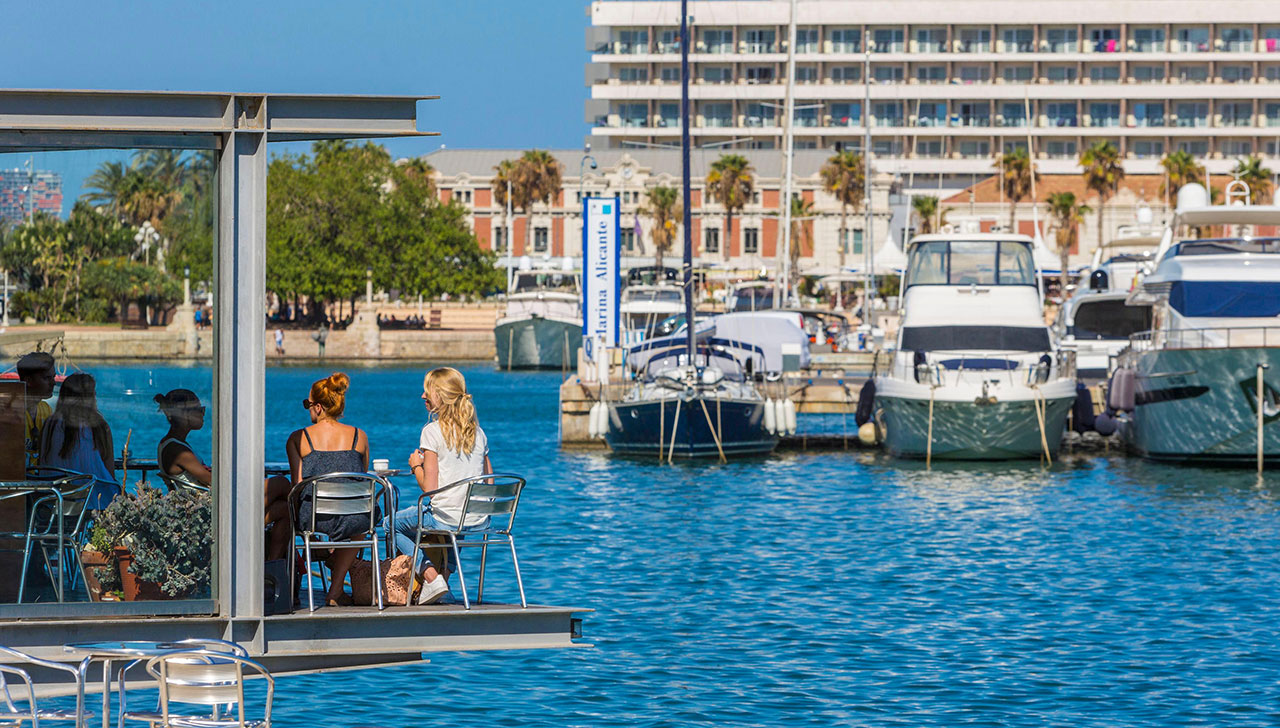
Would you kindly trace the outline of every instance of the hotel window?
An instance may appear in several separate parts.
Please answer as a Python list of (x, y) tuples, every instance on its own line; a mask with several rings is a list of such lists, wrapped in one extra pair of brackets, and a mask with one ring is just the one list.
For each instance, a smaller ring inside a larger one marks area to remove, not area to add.
[(957, 51), (964, 53), (981, 53), (990, 52), (991, 48), (990, 39), (990, 30), (986, 28), (962, 28), (957, 31)]
[(830, 34), (833, 53), (857, 53), (861, 52), (861, 42), (862, 30), (855, 28), (841, 28), (830, 31)]
[(1135, 157), (1142, 159), (1155, 158), (1161, 158), (1164, 154), (1164, 142), (1161, 140), (1152, 140), (1136, 139), (1130, 141), (1130, 148), (1133, 152)]
[(1055, 127), (1073, 127), (1077, 125), (1077, 106), (1075, 102), (1047, 102), (1044, 107), (1044, 111), (1048, 126)]
[(1253, 37), (1253, 30), (1249, 27), (1227, 27), (1219, 29), (1222, 43), (1222, 50), (1232, 52), (1250, 52), (1254, 50)]
[(946, 40), (946, 28), (918, 28), (915, 32), (916, 47), (915, 51), (921, 53), (938, 53), (945, 52)]
[(1201, 102), (1186, 102), (1176, 104), (1176, 127), (1203, 127), (1208, 126), (1208, 104)]
[(720, 248), (720, 230), (716, 228), (707, 228), (704, 233), (704, 252), (713, 253), (719, 252)]
[(891, 102), (879, 102), (873, 104), (872, 111), (875, 126), (886, 126), (893, 127), (902, 126), (903, 115), (901, 102), (895, 101)]
[(1185, 152), (1195, 157), (1207, 157), (1209, 146), (1207, 140), (1180, 140), (1176, 142), (1176, 150)]
[(668, 67), (664, 67), (660, 70), (661, 75), (660, 77), (663, 83), (680, 83), (680, 68), (677, 66), (670, 66)]
[(845, 126), (849, 127), (856, 126), (861, 124), (861, 103), (840, 102), (842, 103), (830, 103), (831, 126)]
[(1070, 159), (1076, 157), (1077, 143), (1073, 140), (1050, 140), (1046, 142), (1046, 153), (1050, 158), (1063, 159)]
[(990, 68), (987, 64), (980, 66), (962, 66), (957, 69), (959, 81), (964, 84), (990, 83)]
[(1176, 29), (1174, 33), (1175, 41), (1173, 50), (1183, 52), (1207, 52), (1211, 50), (1208, 27), (1185, 27)]
[(1259, 50), (1266, 52), (1280, 52), (1280, 26), (1269, 26), (1261, 29), (1261, 41)]
[(881, 28), (872, 30), (872, 51), (879, 53), (899, 53), (904, 51), (904, 31), (900, 28)]
[(709, 53), (722, 54), (734, 53), (732, 29), (707, 29), (702, 32), (702, 40), (703, 52)]
[(861, 67), (857, 66), (837, 66), (831, 68), (831, 78), (834, 83), (856, 83), (861, 81)]
[(1263, 112), (1266, 120), (1266, 126), (1271, 127), (1280, 127), (1280, 103), (1266, 103), (1263, 108)]
[(1077, 68), (1074, 66), (1050, 66), (1044, 69), (1044, 73), (1049, 82), (1061, 84), (1066, 83), (1074, 83), (1077, 79)]
[(793, 149), (817, 149), (817, 142), (813, 140), (795, 140), (793, 143)]
[(775, 69), (771, 66), (755, 66), (746, 68), (746, 78), (748, 84), (769, 84), (773, 83), (775, 76)]
[(990, 126), (990, 102), (983, 101), (981, 102), (961, 102), (957, 106), (958, 125), (966, 127), (985, 127)]
[(668, 54), (679, 53), (680, 30), (676, 29), (666, 29), (659, 32), (658, 51), (660, 53)]
[(746, 114), (745, 125), (748, 127), (772, 127), (777, 125), (775, 116), (776, 112), (775, 108), (761, 103), (749, 103), (746, 107)]
[[(840, 246), (846, 254), (860, 255), (864, 252), (863, 247), (863, 231), (860, 229), (846, 229), (840, 237)], [(852, 238), (852, 245), (850, 245), (850, 238)]]
[(819, 79), (818, 70), (817, 66), (813, 65), (805, 65), (795, 67), (795, 81), (798, 83), (810, 84), (817, 83)]
[(795, 108), (793, 114), (794, 122), (797, 127), (817, 127), (819, 124), (819, 109), (815, 107), (810, 107), (806, 108)]
[(1222, 126), (1235, 127), (1250, 126), (1252, 122), (1252, 102), (1220, 102), (1218, 107)]
[(1247, 65), (1219, 66), (1219, 74), (1224, 83), (1249, 83), (1252, 79), (1252, 67)]
[(749, 149), (764, 150), (771, 150), (775, 148), (775, 141), (770, 139), (771, 140), (754, 140), (746, 142), (747, 148)]
[(879, 65), (874, 68), (873, 78), (876, 83), (883, 84), (887, 84), (902, 83), (904, 74), (902, 65)]
[(923, 127), (946, 127), (947, 107), (946, 102), (920, 102), (918, 106), (916, 126)]
[(471, 204), (472, 200), (472, 190), (467, 190), (461, 191), (462, 202), (465, 204)]
[(1227, 157), (1247, 157), (1252, 155), (1253, 151), (1253, 145), (1252, 140), (1242, 139), (1224, 139), (1219, 142), (1221, 152)]
[(1161, 52), (1165, 51), (1166, 38), (1164, 29), (1159, 27), (1147, 27), (1145, 28), (1135, 28), (1131, 30), (1131, 41), (1132, 49), (1137, 52)]
[(1089, 70), (1091, 83), (1118, 83), (1120, 80), (1120, 65), (1107, 64), (1109, 65), (1091, 65)]
[(942, 140), (936, 139), (930, 139), (928, 140), (917, 140), (915, 143), (915, 153), (917, 157), (938, 158), (942, 157), (944, 153), (944, 146)]
[(776, 32), (772, 29), (749, 29), (745, 32), (746, 52), (758, 54), (763, 53), (772, 53), (777, 51), (775, 44)]
[(1004, 102), (1001, 106), (1001, 125), (1007, 127), (1022, 127), (1026, 126), (1026, 120), (1024, 104), (1021, 102)]
[(678, 103), (659, 103), (659, 119), (658, 123), (659, 127), (676, 128), (680, 127), (680, 108)]
[(1266, 156), (1276, 156), (1280, 155), (1280, 142), (1273, 139), (1265, 142), (1264, 147)]
[(1003, 52), (1008, 53), (1027, 53), (1034, 52), (1034, 33), (1032, 28), (1002, 28)]
[(1176, 67), (1174, 72), (1180, 82), (1185, 83), (1207, 83), (1209, 79), (1209, 70), (1207, 64), (1198, 64), (1194, 65), (1185, 65)]
[(1115, 28), (1093, 28), (1088, 31), (1089, 42), (1093, 52), (1098, 53), (1118, 52), (1120, 50), (1119, 45), (1119, 31)]
[(619, 104), (616, 108), (616, 112), (620, 118), (622, 127), (645, 127), (647, 119), (647, 106), (643, 103), (629, 103), (627, 104)]
[(646, 83), (648, 80), (648, 69), (641, 67), (623, 67), (618, 69), (618, 76), (619, 80), (625, 83)]
[(733, 79), (733, 73), (731, 67), (721, 66), (707, 66), (703, 68), (703, 83), (714, 84), (732, 83)]
[(958, 150), (961, 156), (965, 158), (980, 158), (990, 156), (990, 142), (985, 140), (961, 140), (958, 144)]
[(796, 34), (796, 53), (815, 53), (819, 52), (819, 34), (817, 28), (808, 28), (804, 29), (797, 29)]
[(1091, 127), (1116, 127), (1120, 125), (1120, 104), (1117, 102), (1091, 102), (1089, 107)]
[(501, 227), (498, 227), (493, 230), (493, 250), (496, 252), (506, 252), (505, 228)]
[(618, 45), (617, 52), (625, 54), (640, 54), (648, 52), (648, 30), (622, 30), (618, 32)]
[(1262, 67), (1262, 78), (1269, 82), (1280, 82), (1280, 66), (1272, 65), (1267, 65)]
[(1165, 127), (1164, 102), (1139, 102), (1132, 105), (1135, 121), (1135, 125), (1139, 127)]
[(900, 156), (902, 152), (902, 144), (898, 139), (873, 140), (872, 151), (874, 156)]
[(624, 225), (619, 230), (619, 240), (621, 248), (629, 253), (635, 250), (635, 233), (634, 228), (629, 228)]
[(702, 106), (703, 126), (707, 127), (715, 127), (720, 128), (733, 126), (732, 110), (731, 103), (704, 103)]
[(743, 249), (745, 254), (755, 254), (759, 252), (759, 230), (756, 228), (744, 228), (743, 233)]
[(1027, 142), (1023, 140), (1015, 140), (1011, 141), (1005, 141), (1002, 146), (1003, 153), (1011, 153), (1020, 151), (1025, 152), (1027, 149)]
[(534, 248), (535, 252), (546, 252), (548, 249), (548, 228), (544, 227), (534, 227)]
[(1076, 28), (1048, 28), (1043, 31), (1045, 49), (1052, 53), (1073, 53), (1078, 51), (1078, 37)]
[(1033, 71), (1033, 67), (1029, 65), (1006, 65), (1001, 68), (1001, 76), (1005, 83), (1031, 83), (1034, 76)]
[(1130, 67), (1130, 71), (1135, 83), (1161, 83), (1166, 79), (1163, 65), (1134, 65)]
[(937, 84), (946, 83), (947, 79), (947, 71), (945, 66), (939, 65), (926, 65), (915, 67), (915, 77), (919, 83)]

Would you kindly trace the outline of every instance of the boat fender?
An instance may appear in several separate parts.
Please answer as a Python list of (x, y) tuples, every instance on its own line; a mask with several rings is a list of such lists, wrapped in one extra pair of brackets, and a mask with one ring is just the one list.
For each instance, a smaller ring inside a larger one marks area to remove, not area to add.
[(607, 403), (602, 402), (599, 406), (599, 411), (597, 425), (597, 437), (604, 438), (609, 431), (609, 417), (610, 409)]
[(1136, 376), (1134, 370), (1130, 368), (1117, 369), (1113, 376), (1109, 390), (1108, 402), (1111, 408), (1121, 411), (1132, 411), (1135, 406), (1135, 394)]
[(621, 430), (622, 424), (618, 411), (606, 404), (604, 405), (605, 413), (605, 426), (601, 434), (603, 436), (613, 429)]
[(1074, 430), (1079, 434), (1094, 429), (1096, 420), (1093, 408), (1092, 398), (1088, 389), (1082, 382), (1077, 382), (1076, 391), (1076, 398), (1073, 409)]
[(766, 400), (764, 411), (764, 427), (769, 434), (775, 434), (777, 430), (775, 400), (770, 398)]
[(1101, 413), (1095, 418), (1094, 429), (1098, 434), (1105, 436), (1109, 436), (1115, 433), (1118, 427), (1116, 419), (1110, 413)]
[(797, 430), (797, 409), (794, 401), (788, 398), (782, 402), (783, 407), (785, 427), (787, 434), (795, 434)]
[(859, 426), (858, 431), (858, 440), (865, 446), (874, 446), (877, 441), (877, 428), (875, 423), (869, 421)]
[(871, 421), (873, 414), (876, 392), (876, 387), (873, 379), (868, 379), (861, 388), (857, 405), (855, 416), (855, 423), (859, 428)]
[(595, 439), (599, 434), (597, 429), (598, 415), (598, 410), (601, 405), (600, 401), (592, 404), (588, 416), (588, 437), (591, 439)]

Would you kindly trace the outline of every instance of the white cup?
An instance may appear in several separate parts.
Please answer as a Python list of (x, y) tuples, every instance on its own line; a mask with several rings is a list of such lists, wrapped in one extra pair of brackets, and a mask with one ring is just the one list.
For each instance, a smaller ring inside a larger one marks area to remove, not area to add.
[(374, 459), (372, 462), (372, 467), (374, 471), (382, 471), (389, 470), (389, 459)]

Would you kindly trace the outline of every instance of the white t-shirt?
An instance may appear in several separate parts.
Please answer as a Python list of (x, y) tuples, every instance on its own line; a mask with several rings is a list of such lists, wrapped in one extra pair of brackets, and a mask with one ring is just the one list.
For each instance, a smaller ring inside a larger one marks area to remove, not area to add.
[[(464, 456), (448, 449), (439, 422), (433, 421), (423, 428), (420, 440), (420, 448), (436, 453), (438, 461), (438, 486), (442, 487), (458, 481), (484, 474), (484, 460), (488, 453), (487, 438), (483, 430), (477, 427), (475, 442), (472, 451)], [(466, 489), (460, 487), (431, 496), (431, 511), (439, 521), (449, 525), (456, 525), (463, 509)], [(472, 526), (483, 523), (487, 516), (468, 514), (465, 525)]]

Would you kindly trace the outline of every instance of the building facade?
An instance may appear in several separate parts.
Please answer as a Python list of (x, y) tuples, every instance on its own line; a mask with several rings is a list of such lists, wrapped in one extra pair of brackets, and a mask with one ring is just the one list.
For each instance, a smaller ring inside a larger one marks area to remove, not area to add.
[[(877, 170), (905, 178), (908, 187), (960, 189), (990, 171), (994, 154), (1031, 144), (1041, 174), (1074, 174), (1079, 153), (1096, 140), (1109, 139), (1120, 148), (1130, 173), (1158, 174), (1160, 157), (1183, 149), (1203, 161), (1211, 174), (1226, 174), (1240, 157), (1258, 153), (1276, 168), (1280, 154), (1280, 3), (1254, 0), (1116, 0), (955, 2), (951, 0), (799, 0), (796, 19), (794, 132), (796, 149), (862, 148), (867, 123)], [(739, 148), (781, 148), (790, 0), (691, 2), (691, 132), (695, 145), (719, 144)], [(678, 1), (593, 1), (587, 35), (588, 50), (586, 119), (595, 148), (618, 149), (680, 143), (679, 5)]]
[(0, 169), (0, 219), (10, 224), (19, 224), (27, 220), (29, 216), (35, 212), (43, 212), (58, 216), (62, 213), (63, 196), (61, 175), (55, 172), (37, 170), (33, 174), (23, 169)]

